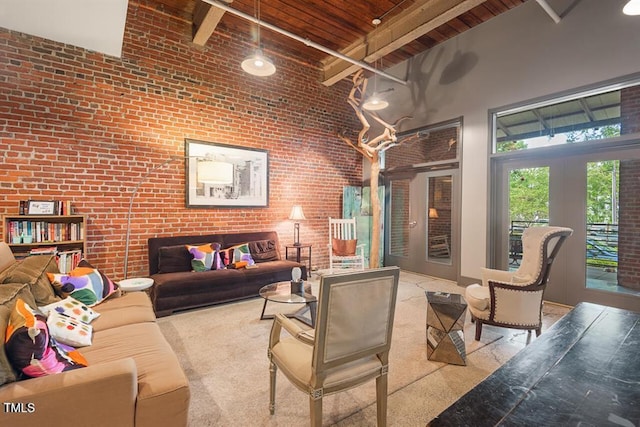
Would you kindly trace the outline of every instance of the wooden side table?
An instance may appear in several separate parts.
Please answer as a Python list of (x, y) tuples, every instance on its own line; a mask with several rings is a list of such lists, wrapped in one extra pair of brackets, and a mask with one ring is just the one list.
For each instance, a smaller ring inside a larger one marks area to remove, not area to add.
[(427, 305), (427, 319), (426, 323), (427, 355), (429, 360), (459, 365), (466, 365), (466, 354), (464, 338), (464, 322), (467, 305), (461, 294), (426, 291)]
[[(307, 273), (308, 277), (311, 277), (311, 269), (312, 265), (311, 260), (312, 244), (303, 244), (297, 245), (292, 244), (288, 245), (285, 245), (285, 259), (308, 265), (307, 266)], [(291, 249), (291, 259), (289, 254)], [(304, 253), (306, 250), (306, 254)]]

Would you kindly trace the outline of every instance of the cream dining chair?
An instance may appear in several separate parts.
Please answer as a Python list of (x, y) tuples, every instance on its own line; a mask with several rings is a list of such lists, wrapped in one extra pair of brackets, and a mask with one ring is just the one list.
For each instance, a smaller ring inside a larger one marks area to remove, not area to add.
[[(352, 388), (376, 378), (377, 426), (386, 426), (388, 357), (390, 348), (399, 275), (399, 267), (386, 267), (359, 272), (349, 272), (321, 277), (316, 326), (315, 330), (304, 329), (297, 323), (281, 314), (276, 315), (271, 332), (268, 353), (270, 364), (270, 413), (275, 414), (276, 373), (278, 369), (298, 388), (309, 395), (311, 426), (322, 426), (322, 401), (324, 396)], [(284, 336), (280, 336), (283, 328), (289, 333)]]
[(344, 219), (337, 219), (329, 217), (329, 240), (328, 244), (329, 252), (329, 274), (333, 274), (335, 268), (344, 269), (351, 269), (364, 270), (364, 244), (357, 244), (356, 218)]
[(483, 324), (487, 324), (514, 329), (535, 330), (538, 337), (541, 333), (543, 296), (549, 277), (550, 269), (563, 243), (573, 232), (571, 228), (548, 226), (526, 228), (522, 235), (522, 261), (517, 271), (505, 271), (486, 268), (482, 269), (482, 285), (476, 284), (469, 285), (465, 291), (465, 296), (472, 319), (476, 324), (475, 340), (480, 340)]

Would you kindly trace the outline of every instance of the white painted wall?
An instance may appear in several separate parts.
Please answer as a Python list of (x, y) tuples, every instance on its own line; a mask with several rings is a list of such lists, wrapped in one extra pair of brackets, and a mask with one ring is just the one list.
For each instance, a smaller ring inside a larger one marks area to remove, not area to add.
[(103, 53), (117, 57), (121, 57), (124, 29), (127, 14), (128, 0), (0, 0), (0, 27), (33, 35)]
[[(403, 124), (402, 131), (463, 116), (462, 170), (461, 276), (478, 278), (486, 262), (488, 191), (488, 156), (490, 149), (489, 109), (542, 97), (640, 72), (640, 16), (633, 17), (621, 14), (625, 0), (548, 0), (549, 5), (564, 19), (557, 25), (535, 1), (530, 1), (387, 71), (396, 76), (409, 78), (410, 84), (405, 87), (379, 80), (380, 90), (392, 86), (396, 89), (389, 96), (391, 107), (381, 115), (391, 121), (406, 114), (414, 119)], [(455, 66), (445, 73), (445, 69), (457, 55), (467, 60), (468, 67)]]

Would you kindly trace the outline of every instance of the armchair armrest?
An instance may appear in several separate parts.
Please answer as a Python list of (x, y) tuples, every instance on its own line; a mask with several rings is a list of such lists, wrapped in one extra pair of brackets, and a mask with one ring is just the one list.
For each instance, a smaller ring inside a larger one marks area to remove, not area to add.
[(489, 286), (488, 282), (490, 281), (506, 283), (508, 284), (512, 283), (513, 276), (514, 276), (513, 272), (506, 271), (502, 270), (498, 270), (487, 268), (482, 268), (481, 271), (482, 278), (482, 282), (483, 286)]
[[(133, 358), (127, 358), (116, 361), (98, 364), (57, 374), (0, 385), (0, 401), (5, 406), (2, 410), (4, 419), (10, 426), (59, 425), (67, 425), (71, 422), (76, 425), (106, 426), (133, 426), (138, 385), (137, 380), (137, 369)], [(5, 409), (10, 403), (21, 404), (22, 411), (11, 412)]]
[(298, 340), (309, 345), (313, 345), (315, 341), (314, 331), (304, 329), (281, 313), (277, 313), (274, 318), (274, 323), (272, 327), (270, 348), (274, 346), (279, 340), (281, 329), (282, 327), (291, 335)]

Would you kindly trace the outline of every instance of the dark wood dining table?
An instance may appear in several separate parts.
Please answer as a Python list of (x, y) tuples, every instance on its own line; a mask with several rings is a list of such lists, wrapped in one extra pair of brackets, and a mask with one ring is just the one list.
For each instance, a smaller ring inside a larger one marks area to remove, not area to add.
[(550, 328), (501, 367), (427, 424), (431, 426), (489, 426), (506, 425), (529, 426), (605, 426), (640, 426), (640, 312), (631, 311), (584, 302), (577, 305)]

